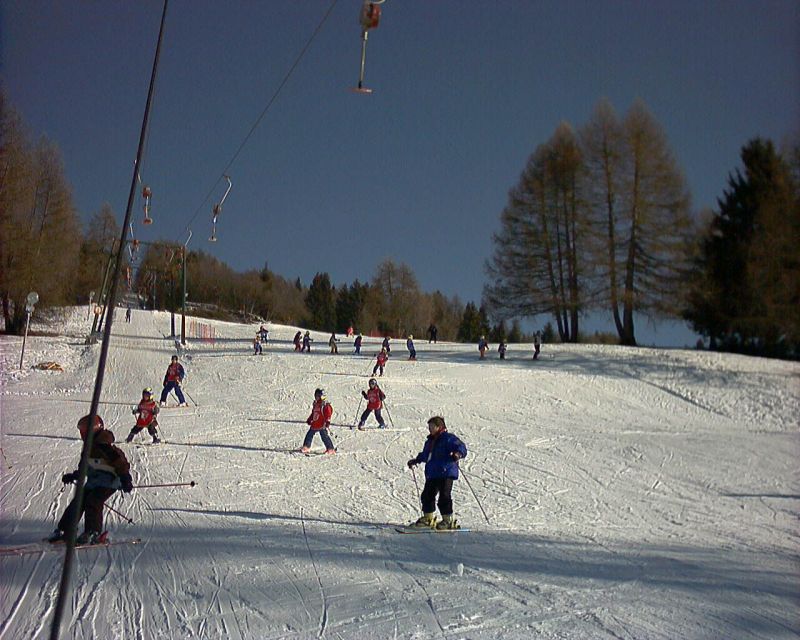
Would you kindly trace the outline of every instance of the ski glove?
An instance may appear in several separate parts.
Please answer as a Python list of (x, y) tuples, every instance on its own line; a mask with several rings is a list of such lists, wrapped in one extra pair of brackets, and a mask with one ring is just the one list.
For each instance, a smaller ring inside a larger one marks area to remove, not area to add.
[(413, 468), (416, 465), (420, 463), (415, 458), (413, 459), (408, 460), (407, 465), (409, 468)]
[(129, 473), (126, 473), (122, 475), (121, 474), (120, 479), (123, 492), (128, 493), (132, 491), (133, 487), (132, 478)]
[(458, 461), (461, 457), (460, 453), (456, 451), (455, 451), (451, 453), (451, 457), (456, 461)]
[(73, 483), (77, 481), (78, 475), (76, 471), (71, 473), (63, 474), (61, 479), (63, 484), (69, 484)]

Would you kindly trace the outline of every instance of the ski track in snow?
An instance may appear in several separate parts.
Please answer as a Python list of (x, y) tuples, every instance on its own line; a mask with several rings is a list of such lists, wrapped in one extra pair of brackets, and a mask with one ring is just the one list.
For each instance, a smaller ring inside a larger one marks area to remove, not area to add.
[[(208, 321), (216, 327), (217, 344), (192, 341), (183, 357), (189, 410), (167, 408), (158, 417), (163, 444), (120, 445), (130, 460), (136, 485), (196, 481), (197, 487), (144, 489), (114, 496), (108, 504), (135, 521), (130, 525), (108, 510), (104, 520), (113, 538), (142, 537), (142, 543), (76, 553), (71, 600), (61, 629), (63, 638), (349, 638), (450, 639), (800, 637), (796, 569), (800, 548), (800, 478), (797, 474), (800, 368), (797, 364), (702, 352), (545, 344), (542, 360), (532, 361), (530, 345), (510, 345), (507, 360), (479, 360), (473, 345), (419, 343), (417, 363), (407, 362), (400, 340), (379, 383), (386, 393), (388, 431), (348, 429), (358, 418), (379, 339), (365, 338), (364, 357), (353, 356), (344, 339), (337, 357), (315, 347), (328, 339), (319, 332), (311, 355), (291, 352), (292, 327), (270, 326), (272, 340), (261, 357), (248, 356), (255, 327)], [(65, 372), (13, 371), (15, 337), (0, 338), (1, 387), (0, 542), (7, 546), (23, 545), (50, 533), (72, 494), (71, 485), (61, 494), (60, 474), (74, 469), (81, 449), (74, 422), (88, 411), (100, 345), (84, 346), (85, 310), (77, 310), (64, 323), (64, 338), (29, 338), (25, 361), (59, 360)], [(158, 389), (175, 344), (164, 333), (169, 314), (134, 312), (133, 323), (115, 322), (99, 413), (121, 441), (134, 423), (131, 412), (144, 385)], [(406, 461), (422, 449), (428, 417), (440, 414), (471, 449), (453, 492), (457, 517), (472, 531), (450, 536), (399, 536), (392, 527), (418, 517), (418, 494)], [(23, 556), (0, 555), (0, 637), (41, 638), (48, 634), (61, 570), (62, 554), (47, 551)], [(334, 407), (332, 435), (340, 454), (309, 457), (288, 454), (302, 443), (314, 388), (324, 386)], [(489, 516), (487, 524), (466, 479)]]

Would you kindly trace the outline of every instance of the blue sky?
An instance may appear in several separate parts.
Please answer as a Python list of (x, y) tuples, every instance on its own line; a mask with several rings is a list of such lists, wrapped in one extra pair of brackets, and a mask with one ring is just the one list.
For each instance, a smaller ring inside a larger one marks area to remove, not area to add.
[[(369, 34), (365, 82), (375, 93), (362, 97), (347, 90), (357, 83), (360, 51), (359, 0), (339, 0), (288, 82), (230, 168), (233, 187), (218, 224), (218, 243), (209, 244), (212, 205), (223, 193), (222, 173), (333, 1), (237, 2), (171, 0), (142, 179), (153, 189), (152, 227), (141, 227), (141, 201), (137, 201), (136, 232), (141, 239), (184, 239), (191, 218), (192, 248), (205, 250), (240, 270), (268, 265), (273, 271), (308, 283), (317, 271), (328, 271), (335, 284), (370, 279), (378, 262), (387, 257), (410, 264), (424, 289), (479, 302), (499, 214), (530, 153), (564, 120), (580, 127), (604, 95), (621, 114), (640, 97), (663, 125), (692, 192), (694, 209), (714, 205), (744, 143), (755, 135), (779, 140), (800, 127), (800, 4), (792, 1), (660, 2), (527, 2), (385, 0), (380, 27)], [(35, 135), (44, 134), (60, 146), (78, 207), (85, 220), (107, 200), (121, 218), (125, 209), (162, 6), (160, 1), (53, 2), (12, 0), (2, 3), (2, 73), (7, 94)], [(668, 326), (652, 333), (640, 319), (640, 342), (666, 344), (693, 343), (687, 330)], [(603, 320), (591, 320), (589, 326), (610, 326)]]

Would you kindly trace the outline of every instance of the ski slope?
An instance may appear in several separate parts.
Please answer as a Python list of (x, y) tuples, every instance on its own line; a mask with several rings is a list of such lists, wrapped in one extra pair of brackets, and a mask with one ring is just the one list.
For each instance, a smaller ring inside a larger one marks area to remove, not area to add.
[[(264, 356), (250, 356), (256, 327), (215, 322), (216, 344), (191, 341), (184, 357), (189, 409), (163, 409), (159, 421), (165, 445), (123, 445), (136, 485), (196, 481), (195, 488), (144, 489), (114, 496), (108, 504), (134, 520), (133, 525), (106, 511), (106, 525), (113, 540), (140, 536), (142, 544), (78, 551), (61, 638), (92, 639), (212, 638), (605, 639), (795, 638), (800, 636), (799, 443), (800, 365), (793, 363), (704, 352), (544, 344), (541, 361), (531, 361), (531, 345), (510, 345), (507, 360), (479, 360), (476, 345), (417, 342), (418, 361), (407, 362), (404, 340), (396, 340), (383, 379), (392, 431), (351, 431), (379, 342), (367, 338), (359, 358), (343, 337), (337, 356), (328, 355), (327, 334), (317, 333), (312, 354), (293, 354), (291, 340), (297, 328), (272, 325)], [(71, 497), (71, 486), (61, 493), (60, 475), (76, 467), (81, 447), (75, 422), (88, 411), (100, 347), (82, 344), (88, 328), (84, 310), (75, 310), (61, 337), (29, 337), (23, 372), (17, 371), (21, 339), (2, 336), (2, 512), (0, 546), (27, 544), (48, 535)], [(121, 442), (133, 424), (131, 410), (145, 385), (158, 391), (172, 352), (168, 313), (134, 312), (132, 324), (117, 313), (99, 413)], [(406, 461), (422, 449), (428, 417), (439, 414), (470, 449), (453, 492), (456, 515), (470, 533), (398, 535), (392, 527), (419, 515), (417, 491)], [(64, 553), (50, 550), (22, 556), (0, 556), (0, 638), (48, 638)], [(314, 389), (323, 386), (333, 406), (337, 455), (307, 457), (290, 452), (301, 445)], [(63, 373), (32, 370), (29, 365), (45, 360), (62, 363)]]

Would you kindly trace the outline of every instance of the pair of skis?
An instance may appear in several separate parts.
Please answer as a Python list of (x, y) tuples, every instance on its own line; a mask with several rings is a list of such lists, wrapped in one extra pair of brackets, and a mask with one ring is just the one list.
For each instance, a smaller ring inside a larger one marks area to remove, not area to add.
[[(44, 552), (59, 551), (63, 550), (64, 546), (64, 541), (51, 542), (46, 539), (39, 542), (10, 547), (0, 547), (0, 557), (13, 556), (21, 556)], [(125, 545), (134, 545), (142, 542), (141, 538), (129, 538), (131, 539), (113, 540), (92, 544), (76, 544), (75, 550), (100, 549)]]

